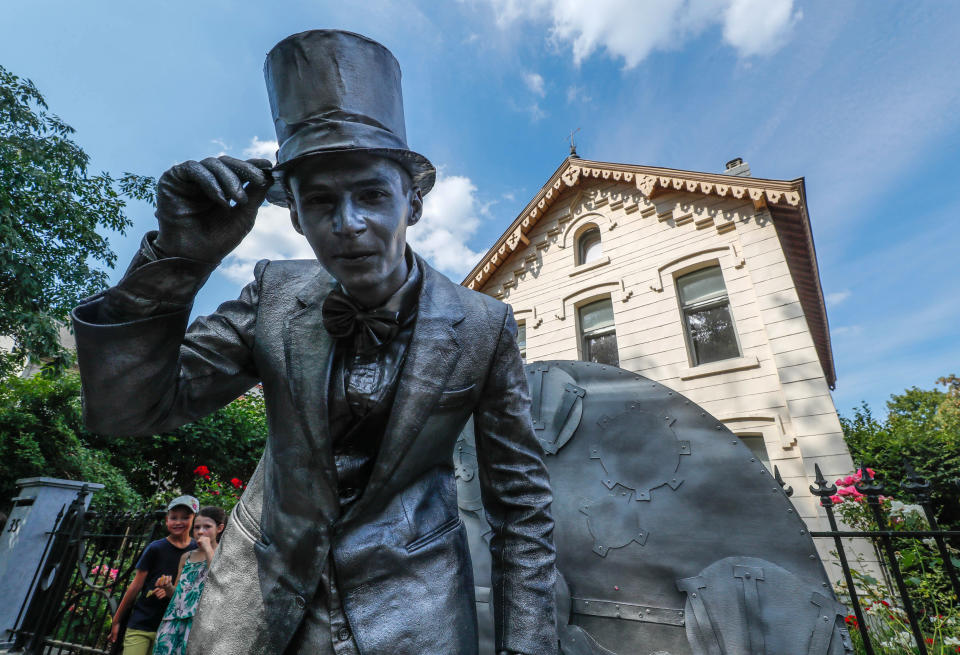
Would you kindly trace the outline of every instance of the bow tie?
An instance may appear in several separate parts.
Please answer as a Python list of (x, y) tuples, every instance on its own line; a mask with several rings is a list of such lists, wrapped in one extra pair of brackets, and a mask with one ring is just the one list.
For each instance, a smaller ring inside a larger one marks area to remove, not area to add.
[(364, 310), (356, 302), (338, 289), (330, 292), (322, 306), (322, 318), (325, 329), (334, 339), (346, 339), (356, 335), (358, 339), (358, 347), (361, 352), (370, 352), (379, 348), (390, 342), (396, 335), (399, 329), (399, 313), (385, 310)]

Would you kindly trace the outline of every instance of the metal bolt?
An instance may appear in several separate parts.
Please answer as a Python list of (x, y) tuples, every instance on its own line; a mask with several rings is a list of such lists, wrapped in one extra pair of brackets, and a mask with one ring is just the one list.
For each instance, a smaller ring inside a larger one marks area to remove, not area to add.
[(698, 594), (694, 593), (690, 595), (694, 598), (698, 597), (697, 596), (697, 595)]
[(751, 578), (751, 574), (748, 572), (744, 574), (744, 576), (746, 579), (750, 579)]
[(816, 558), (817, 557), (813, 554), (809, 555), (809, 557), (810, 560), (815, 560)]

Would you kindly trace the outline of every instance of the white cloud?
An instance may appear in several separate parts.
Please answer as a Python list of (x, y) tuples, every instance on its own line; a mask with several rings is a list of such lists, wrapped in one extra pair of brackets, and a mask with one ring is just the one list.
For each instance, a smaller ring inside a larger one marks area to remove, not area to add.
[(287, 208), (271, 205), (266, 205), (260, 209), (254, 228), (241, 243), (224, 261), (218, 271), (234, 281), (244, 283), (253, 279), (253, 269), (256, 262), (262, 259), (313, 259), (315, 255), (304, 237), (293, 229)]
[(728, 5), (724, 14), (723, 34), (726, 42), (736, 48), (741, 56), (745, 57), (772, 53), (782, 45), (783, 37), (803, 15), (799, 9), (794, 13), (792, 0), (732, 0)]
[(544, 77), (537, 73), (528, 73), (524, 75), (524, 81), (529, 90), (540, 97), (544, 97), (546, 94)]
[(793, 9), (793, 0), (649, 0), (643, 3), (632, 0), (594, 0), (590, 3), (579, 0), (487, 0), (493, 7), (498, 25), (504, 28), (517, 21), (550, 22), (549, 38), (556, 46), (571, 49), (574, 61), (577, 65), (601, 48), (612, 58), (623, 58), (626, 68), (635, 67), (653, 51), (675, 49), (686, 40), (715, 25), (721, 26), (725, 42), (737, 50), (741, 57), (772, 53), (784, 43), (791, 27), (800, 17), (800, 12)]
[(250, 144), (243, 150), (244, 157), (251, 158), (263, 158), (272, 161), (276, 160), (276, 152), (278, 148), (278, 142), (275, 140), (261, 140), (255, 135), (251, 140)]
[[(458, 281), (475, 265), (482, 253), (474, 251), (465, 244), (477, 232), (484, 209), (477, 200), (476, 187), (468, 177), (440, 175), (433, 189), (425, 198), (424, 212), (420, 221), (408, 230), (407, 237), (412, 247), (435, 267)], [(218, 271), (234, 281), (244, 283), (252, 280), (254, 263), (262, 259), (313, 259), (315, 255), (304, 237), (293, 230), (287, 209), (271, 205), (261, 207), (253, 230), (225, 261)]]
[(825, 299), (826, 304), (831, 307), (839, 305), (849, 298), (852, 293), (848, 290), (844, 290), (826, 294)]
[(535, 102), (528, 106), (524, 109), (530, 116), (532, 122), (537, 122), (541, 120), (547, 116), (547, 113), (540, 107), (539, 103)]
[(421, 220), (407, 231), (407, 240), (415, 250), (435, 267), (457, 281), (475, 265), (483, 253), (473, 251), (466, 243), (476, 232), (480, 225), (480, 215), (484, 212), (476, 196), (477, 188), (469, 178), (464, 176), (444, 176), (440, 174), (431, 192), (425, 197), (424, 212)]
[(229, 153), (230, 148), (226, 142), (222, 139), (216, 138), (218, 139), (211, 139), (211, 143), (212, 143), (220, 148), (220, 151), (214, 156), (219, 157)]
[(567, 103), (570, 104), (577, 102), (586, 104), (592, 102), (592, 97), (587, 94), (585, 87), (574, 85), (567, 87), (566, 98)]

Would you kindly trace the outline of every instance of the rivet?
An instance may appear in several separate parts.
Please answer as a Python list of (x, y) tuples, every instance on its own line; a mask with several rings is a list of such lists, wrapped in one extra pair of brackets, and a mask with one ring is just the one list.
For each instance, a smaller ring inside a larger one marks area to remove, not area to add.
[(805, 530), (800, 530), (800, 534), (802, 535), (806, 535)]
[(788, 508), (787, 511), (788, 513), (792, 513), (794, 511), (790, 508)]
[(698, 594), (694, 593), (690, 595), (694, 598), (698, 597), (697, 596), (697, 595)]
[(750, 462), (754, 462), (756, 461), (755, 458), (751, 458), (750, 461)]
[(722, 428), (722, 426), (720, 425), (716, 425), (715, 428), (717, 430), (721, 430)]
[(751, 578), (751, 574), (749, 572), (745, 573), (745, 579), (749, 579)]
[(808, 556), (810, 560), (815, 560), (816, 558), (816, 556), (812, 554)]

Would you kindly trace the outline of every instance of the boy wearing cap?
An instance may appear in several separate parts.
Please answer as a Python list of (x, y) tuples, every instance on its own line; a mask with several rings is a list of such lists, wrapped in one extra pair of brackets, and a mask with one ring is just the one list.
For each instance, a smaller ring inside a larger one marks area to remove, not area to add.
[(152, 652), (157, 631), (170, 598), (159, 599), (154, 595), (158, 579), (164, 576), (176, 576), (182, 555), (198, 546), (191, 536), (193, 519), (199, 510), (199, 501), (190, 495), (182, 495), (168, 502), (165, 521), (168, 534), (165, 538), (154, 541), (147, 546), (136, 565), (137, 573), (127, 589), (113, 618), (109, 640), (113, 642), (117, 641), (124, 616), (131, 610), (123, 642), (123, 655), (148, 655)]

